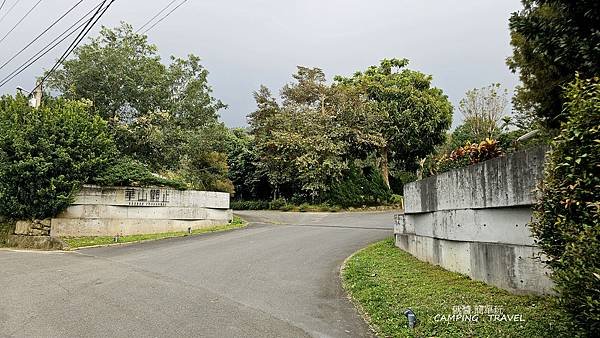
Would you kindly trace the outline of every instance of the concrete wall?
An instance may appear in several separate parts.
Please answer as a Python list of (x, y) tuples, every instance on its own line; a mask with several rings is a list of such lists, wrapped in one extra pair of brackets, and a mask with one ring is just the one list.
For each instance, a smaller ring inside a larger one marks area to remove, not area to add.
[(51, 220), (51, 236), (65, 237), (72, 236), (108, 236), (156, 233), (193, 230), (203, 227), (227, 223), (232, 217), (232, 212), (229, 208), (229, 193), (197, 191), (183, 191), (161, 188), (102, 187), (86, 186), (80, 191), (72, 205), (56, 217)]
[(448, 172), (405, 185), (404, 191), (405, 205), (405, 215), (398, 218), (395, 227), (396, 245), (423, 260), (466, 275), (513, 292), (550, 294), (552, 287), (546, 267), (541, 263), (539, 251), (535, 245), (528, 224), (532, 219), (532, 205), (535, 201), (534, 190), (543, 172), (545, 148), (539, 147)]

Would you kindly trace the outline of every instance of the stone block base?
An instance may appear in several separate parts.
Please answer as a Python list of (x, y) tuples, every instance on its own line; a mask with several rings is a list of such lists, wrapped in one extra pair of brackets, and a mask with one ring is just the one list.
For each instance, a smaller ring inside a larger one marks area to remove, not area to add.
[(63, 250), (67, 248), (67, 244), (58, 238), (54, 237), (46, 236), (39, 236), (17, 235), (9, 235), (7, 239), (7, 246), (17, 248), (25, 249), (48, 250)]

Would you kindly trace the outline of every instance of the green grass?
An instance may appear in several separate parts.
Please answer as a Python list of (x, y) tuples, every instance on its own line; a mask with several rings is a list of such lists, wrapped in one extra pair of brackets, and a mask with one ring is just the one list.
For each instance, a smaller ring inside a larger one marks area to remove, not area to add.
[[(103, 245), (115, 244), (114, 237), (110, 236), (100, 236), (96, 237), (90, 236), (84, 237), (65, 237), (60, 238), (67, 243), (70, 249), (75, 249), (85, 247)], [(123, 236), (119, 237), (118, 243), (128, 243), (152, 240), (156, 240), (177, 237), (189, 236), (188, 232), (168, 232), (170, 233), (147, 234)], [(219, 232), (224, 231), (246, 227), (247, 223), (235, 215), (232, 222), (228, 224), (214, 226), (193, 230), (191, 236), (207, 233)]]
[[(464, 276), (421, 261), (394, 246), (393, 238), (372, 245), (357, 253), (348, 260), (342, 272), (344, 287), (380, 337), (571, 337), (575, 335), (564, 312), (557, 308), (555, 297), (519, 296)], [(521, 315), (524, 322), (492, 321), (485, 313), (490, 307), (486, 307), (478, 322), (454, 321), (440, 321), (442, 315), (449, 316), (456, 310), (456, 306), (470, 306), (473, 314), (478, 306), (498, 307), (506, 315)], [(404, 311), (409, 307), (417, 314), (418, 324), (414, 331), (408, 329)]]

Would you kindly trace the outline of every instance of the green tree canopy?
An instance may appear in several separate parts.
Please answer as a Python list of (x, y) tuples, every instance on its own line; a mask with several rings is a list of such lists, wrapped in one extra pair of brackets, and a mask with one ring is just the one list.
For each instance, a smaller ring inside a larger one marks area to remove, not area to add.
[(200, 63), (200, 59), (192, 54), (186, 59), (171, 57), (172, 63), (168, 66), (162, 65), (157, 46), (148, 43), (147, 36), (135, 33), (131, 25), (122, 22), (121, 26), (111, 29), (103, 27), (98, 37), (91, 39), (90, 43), (78, 47), (74, 52), (75, 57), (64, 62), (62, 67), (50, 75), (49, 87), (60, 92), (63, 97), (71, 99), (88, 99), (92, 101), (97, 112), (106, 119), (116, 119), (122, 122), (129, 122), (133, 119), (155, 112), (169, 111), (186, 126), (195, 126), (214, 121), (218, 118), (218, 110), (225, 107), (222, 103), (211, 96), (212, 91), (207, 81), (208, 72)]
[(90, 117), (88, 103), (77, 101), (46, 99), (42, 108), (36, 109), (29, 107), (26, 97), (19, 95), (15, 98), (5, 96), (0, 99), (0, 215), (18, 219), (42, 218), (51, 217), (68, 206), (78, 188), (107, 168), (115, 156), (116, 150), (106, 122), (98, 116)]
[(511, 41), (513, 48), (513, 56), (507, 61), (511, 70), (519, 74), (522, 84), (512, 102), (524, 120), (538, 119), (546, 126), (556, 128), (566, 119), (566, 115), (561, 114), (564, 100), (561, 89), (574, 79), (576, 72), (580, 72), (582, 79), (600, 75), (600, 7), (597, 0), (521, 0), (525, 8), (513, 14), (510, 19)]
[(255, 95), (257, 110), (249, 115), (250, 128), (255, 140), (259, 160), (266, 170), (269, 181), (275, 190), (273, 195), (278, 196), (283, 185), (296, 186), (304, 193), (314, 199), (320, 196), (329, 189), (329, 183), (341, 177), (341, 171), (347, 167), (347, 160), (343, 158), (347, 146), (340, 137), (336, 123), (332, 88), (325, 81), (325, 76), (322, 70), (317, 68), (298, 67), (298, 72), (293, 75), (294, 81), (284, 86), (281, 91), (282, 105), (278, 104), (266, 87), (262, 87)]
[(149, 44), (145, 35), (135, 33), (129, 24), (123, 23), (118, 27), (111, 29), (103, 27), (98, 36), (75, 50), (73, 58), (64, 62), (62, 67), (49, 76), (49, 88), (57, 91), (65, 98), (90, 100), (96, 113), (108, 121), (114, 138), (121, 154), (144, 164), (154, 172), (176, 179), (183, 179), (191, 188), (209, 190), (234, 191), (231, 183), (227, 178), (227, 158), (223, 144), (227, 134), (227, 128), (218, 121), (218, 112), (226, 106), (212, 96), (212, 90), (208, 83), (208, 71), (201, 65), (199, 56), (190, 55), (186, 58), (171, 57), (169, 65), (163, 65), (156, 46)]
[(375, 103), (383, 114), (379, 125), (379, 131), (386, 141), (379, 149), (381, 173), (389, 187), (389, 161), (393, 161), (398, 167), (413, 170), (417, 168), (417, 159), (424, 157), (433, 151), (435, 146), (442, 143), (452, 120), (452, 106), (441, 90), (431, 85), (432, 77), (417, 71), (407, 69), (408, 59), (385, 59), (377, 66), (372, 66), (363, 72), (358, 72), (351, 78), (336, 77), (337, 84), (344, 86), (354, 86), (364, 97), (368, 101)]

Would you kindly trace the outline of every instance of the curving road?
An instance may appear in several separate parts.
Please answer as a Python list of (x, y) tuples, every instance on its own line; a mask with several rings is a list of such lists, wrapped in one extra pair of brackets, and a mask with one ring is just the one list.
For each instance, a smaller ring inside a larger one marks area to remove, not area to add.
[(393, 212), (343, 213), (286, 213), (261, 211), (238, 213), (251, 222), (248, 228), (229, 232), (120, 246), (88, 249), (71, 252), (29, 252), (0, 250), (0, 336), (33, 337), (163, 337), (167, 336), (206, 337), (370, 337), (372, 333), (347, 298), (340, 285), (339, 268), (345, 258), (368, 244), (392, 235)]

